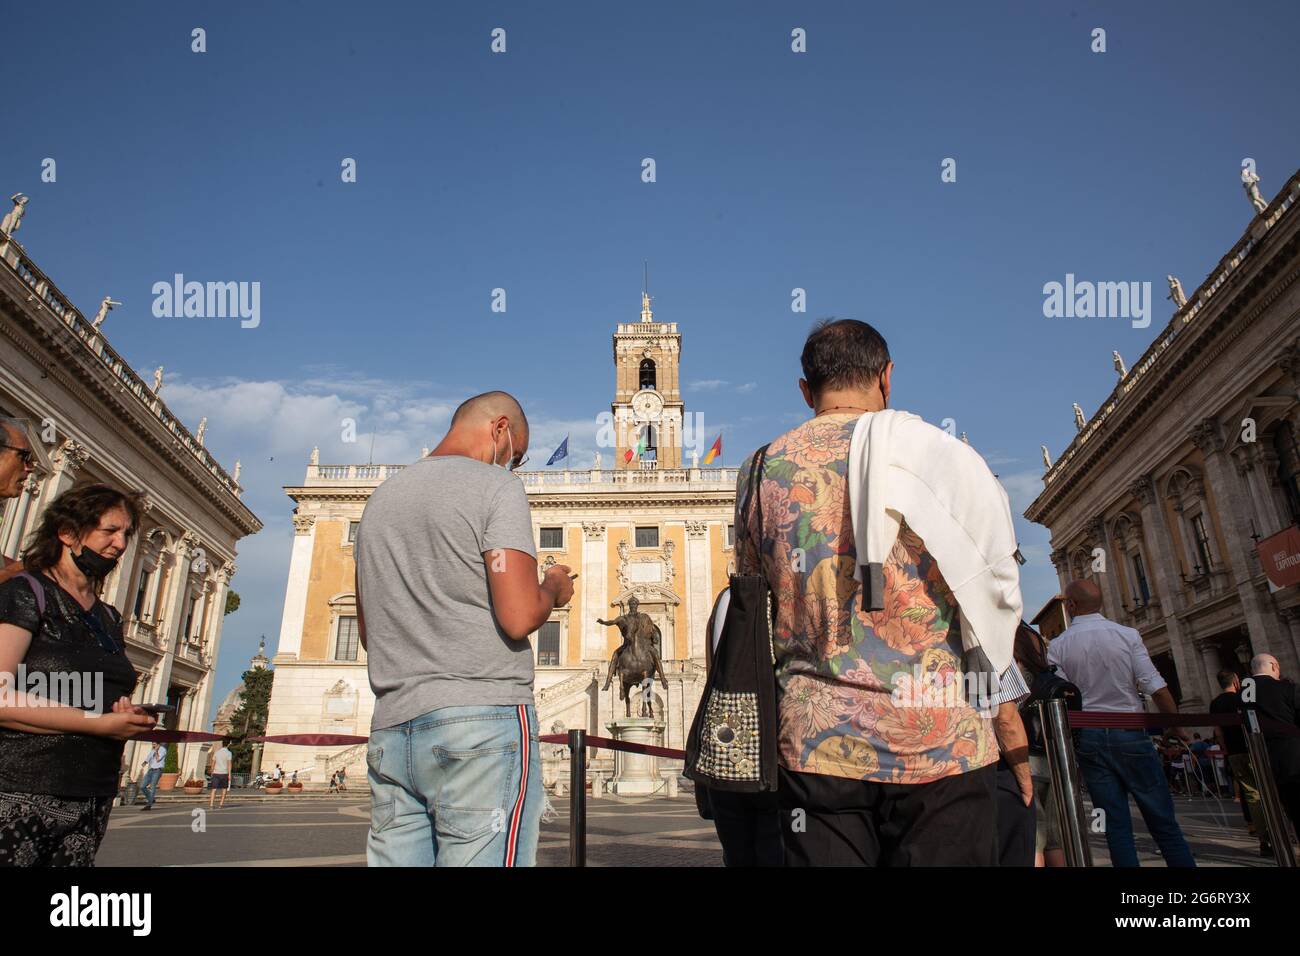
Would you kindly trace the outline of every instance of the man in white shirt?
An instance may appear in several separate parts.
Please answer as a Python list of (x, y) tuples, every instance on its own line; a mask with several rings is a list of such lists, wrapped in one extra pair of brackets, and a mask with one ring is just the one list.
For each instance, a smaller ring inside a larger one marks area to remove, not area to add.
[(213, 808), (217, 791), (221, 790), (221, 798), (220, 807), (224, 808), (225, 799), (229, 790), (230, 774), (234, 754), (228, 749), (229, 738), (223, 738), (221, 745), (214, 753), (213, 758), (210, 785), (210, 809)]
[(167, 749), (166, 745), (156, 742), (142, 765), (146, 768), (146, 772), (142, 788), (146, 803), (142, 810), (152, 810), (158, 784), (164, 768)]
[[(1132, 795), (1168, 866), (1195, 867), (1193, 856), (1179, 826), (1160, 758), (1145, 729), (1081, 728), (1077, 734), (1077, 760), (1095, 807), (1104, 810), (1104, 826), (1113, 866), (1138, 867), (1129, 804)], [(1143, 712), (1139, 691), (1150, 697), (1162, 713), (1177, 714), (1177, 705), (1136, 630), (1114, 623), (1100, 614), (1102, 595), (1096, 582), (1076, 579), (1065, 588), (1065, 607), (1073, 623), (1048, 646), (1048, 660), (1063, 678), (1081, 688), (1084, 710), (1124, 713)], [(1188, 733), (1181, 728), (1173, 731), (1186, 742)]]

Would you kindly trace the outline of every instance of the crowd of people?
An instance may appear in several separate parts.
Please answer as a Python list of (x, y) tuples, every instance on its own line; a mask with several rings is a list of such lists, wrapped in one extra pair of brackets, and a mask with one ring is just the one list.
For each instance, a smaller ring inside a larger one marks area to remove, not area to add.
[[(778, 765), (774, 792), (736, 792), (697, 783), (697, 802), (716, 827), (727, 865), (1002, 866), (1064, 865), (1063, 833), (1037, 703), (1061, 695), (1090, 712), (1141, 713), (1151, 704), (1169, 722), (1160, 748), (1146, 730), (1087, 727), (1074, 733), (1078, 768), (1104, 828), (1113, 866), (1138, 865), (1129, 801), (1133, 799), (1168, 866), (1195, 866), (1193, 853), (1177, 821), (1164, 752), (1203, 771), (1221, 753), (1263, 852), (1271, 852), (1250, 757), (1239, 725), (1216, 727), (1213, 745), (1182, 727), (1177, 703), (1135, 630), (1106, 619), (1096, 581), (1072, 580), (1063, 594), (1070, 626), (1049, 643), (1022, 619), (1017, 550), (1007, 494), (980, 456), (964, 443), (889, 405), (894, 369), (884, 337), (864, 322), (827, 320), (814, 327), (801, 354), (800, 394), (812, 415), (747, 458), (738, 471), (735, 572), (761, 578), (770, 590)], [(371, 866), (533, 865), (544, 801), (529, 636), (572, 598), (574, 574), (561, 564), (539, 573), (527, 495), (513, 473), (527, 458), (529, 422), (515, 397), (495, 390), (462, 402), (437, 448), (378, 486), (367, 503), (354, 543), (358, 628), (375, 702), (367, 759), (372, 808), (366, 855)], [(98, 483), (66, 490), (46, 508), (20, 559), (0, 556), (0, 674), (72, 672), (102, 674), (108, 697), (100, 712), (15, 692), (0, 705), (0, 865), (90, 865), (105, 833), (126, 740), (155, 727), (155, 716), (130, 701), (138, 676), (126, 655), (121, 615), (98, 595), (138, 525), (138, 497)], [(1274, 657), (1254, 658), (1247, 676), (1224, 671), (1212, 712), (1235, 715), (1247, 704), (1282, 726), (1296, 727), (1300, 702)], [(1300, 827), (1300, 739), (1275, 729), (1264, 732), (1279, 793), (1292, 823)], [(0, 495), (14, 497), (32, 468), (33, 450), (25, 422), (0, 418)], [(152, 809), (167, 747), (157, 743), (143, 759), (145, 810)], [(225, 744), (214, 753), (210, 804), (227, 793), (232, 760)], [(938, 701), (925, 694), (929, 683), (972, 677), (959, 699)], [(721, 598), (709, 634), (722, 639), (727, 606)], [(337, 770), (328, 789), (345, 789), (345, 774)]]

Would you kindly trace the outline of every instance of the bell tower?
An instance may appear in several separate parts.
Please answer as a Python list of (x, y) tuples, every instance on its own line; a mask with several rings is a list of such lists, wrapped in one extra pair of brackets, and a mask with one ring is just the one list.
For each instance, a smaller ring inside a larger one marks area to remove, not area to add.
[(640, 322), (618, 324), (613, 339), (614, 362), (616, 369), (616, 391), (611, 407), (617, 432), (616, 468), (664, 469), (681, 468), (682, 431), (684, 408), (680, 391), (679, 372), (681, 340), (676, 323), (655, 322), (647, 289), (643, 288)]

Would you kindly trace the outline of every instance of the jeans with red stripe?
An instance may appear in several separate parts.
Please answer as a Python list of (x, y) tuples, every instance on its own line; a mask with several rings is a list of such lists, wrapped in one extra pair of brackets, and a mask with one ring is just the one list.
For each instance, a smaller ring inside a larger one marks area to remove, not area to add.
[(367, 845), (368, 866), (532, 866), (535, 862), (541, 816), (544, 804), (536, 712), (532, 705), (441, 707), (405, 723), (371, 732), (367, 753), (368, 777), (372, 794), (372, 822)]

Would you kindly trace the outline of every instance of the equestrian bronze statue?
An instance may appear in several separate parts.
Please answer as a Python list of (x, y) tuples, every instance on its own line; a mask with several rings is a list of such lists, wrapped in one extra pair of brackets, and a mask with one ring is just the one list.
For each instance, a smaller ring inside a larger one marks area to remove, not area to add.
[[(665, 691), (667, 684), (656, 645), (661, 636), (659, 629), (648, 615), (638, 611), (639, 602), (634, 596), (627, 601), (628, 611), (611, 621), (598, 619), (597, 623), (607, 626), (618, 626), (624, 640), (611, 658), (606, 681), (602, 689), (607, 691), (616, 672), (620, 682), (620, 697), (625, 703), (625, 716), (630, 717), (631, 689), (640, 685), (644, 681), (657, 675)], [(654, 717), (652, 713), (638, 715)], [(646, 709), (643, 703), (639, 710)]]

